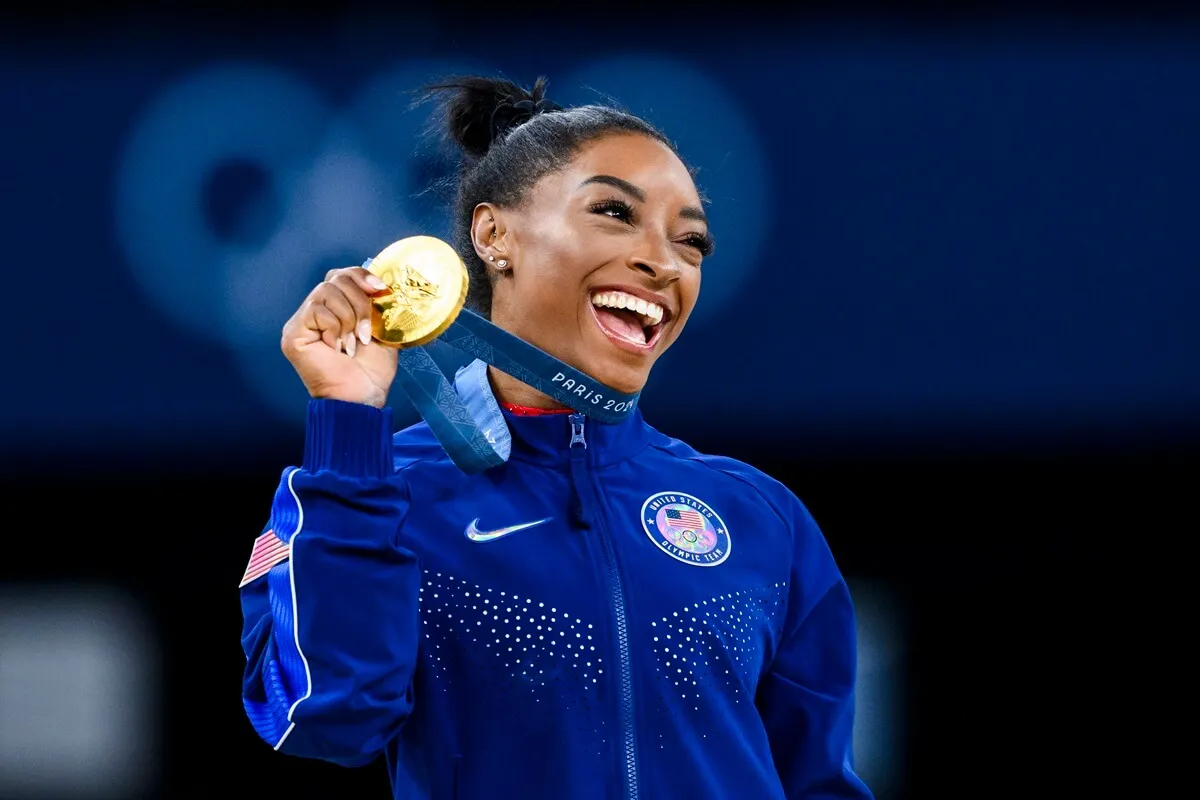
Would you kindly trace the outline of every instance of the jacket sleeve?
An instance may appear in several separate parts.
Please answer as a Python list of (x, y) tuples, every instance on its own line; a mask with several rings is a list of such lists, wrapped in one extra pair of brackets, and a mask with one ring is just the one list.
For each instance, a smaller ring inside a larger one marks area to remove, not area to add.
[(807, 509), (793, 497), (790, 505), (795, 547), (791, 571), (787, 616), (777, 652), (757, 691), (756, 703), (767, 731), (775, 764), (788, 800), (869, 800), (873, 795), (853, 769), (852, 741), (857, 663), (857, 643), (855, 615), (849, 592), (823, 536)]
[(258, 735), (278, 751), (353, 766), (369, 764), (396, 733), (412, 710), (412, 679), (417, 655), (419, 570), (415, 555), (395, 544), (408, 504), (408, 493), (393, 468), (391, 411), (338, 401), (316, 399), (309, 404), (303, 466), (285, 469), (265, 527), (289, 545), (288, 558), (240, 589), (244, 623), (241, 643), (246, 659), (242, 693), (245, 712)]

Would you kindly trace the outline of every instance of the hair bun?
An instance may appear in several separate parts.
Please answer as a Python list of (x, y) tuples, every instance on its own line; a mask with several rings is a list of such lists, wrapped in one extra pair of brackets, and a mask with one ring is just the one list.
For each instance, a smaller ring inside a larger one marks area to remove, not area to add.
[(491, 121), (491, 138), (493, 142), (503, 137), (507, 132), (525, 122), (537, 114), (562, 110), (561, 106), (543, 97), (541, 100), (524, 99), (514, 103), (503, 103), (494, 110)]
[(424, 98), (443, 98), (445, 132), (464, 154), (475, 159), (484, 156), (495, 141), (537, 114), (560, 110), (561, 107), (545, 98), (546, 77), (539, 77), (531, 89), (526, 89), (508, 80), (478, 76), (456, 76), (426, 87), (423, 91)]

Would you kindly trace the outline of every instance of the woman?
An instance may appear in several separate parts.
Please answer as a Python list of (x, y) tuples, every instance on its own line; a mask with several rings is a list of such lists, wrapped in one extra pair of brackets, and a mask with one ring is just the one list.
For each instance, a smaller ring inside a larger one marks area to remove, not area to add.
[[(592, 422), (479, 361), (460, 371), (455, 386), (465, 401), (500, 402), (514, 442), (507, 463), (474, 476), (457, 469), (423, 423), (393, 434), (386, 398), (397, 369), (396, 351), (370, 341), (370, 296), (385, 287), (361, 267), (331, 271), (283, 328), (282, 348), (311, 394), (303, 465), (285, 470), (243, 588), (246, 711), (260, 737), (280, 751), (354, 766), (385, 754), (396, 798), (870, 798), (851, 766), (855, 641), (853, 609), (846, 585), (812, 516), (784, 486), (740, 462), (701, 454), (649, 427), (637, 413), (616, 425)], [(605, 106), (561, 109), (545, 99), (542, 79), (529, 92), (506, 81), (467, 77), (433, 87), (430, 96), (445, 99), (446, 124), (465, 157), (456, 204), (456, 246), (471, 271), (471, 304), (498, 325), (621, 392), (640, 392), (656, 359), (678, 338), (698, 297), (701, 263), (713, 246), (692, 176), (663, 134), (639, 118)]]

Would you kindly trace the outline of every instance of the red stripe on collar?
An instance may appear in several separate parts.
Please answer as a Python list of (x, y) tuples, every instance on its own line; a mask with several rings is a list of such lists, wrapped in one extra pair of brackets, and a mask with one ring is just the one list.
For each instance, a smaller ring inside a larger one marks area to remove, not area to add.
[(568, 408), (562, 409), (551, 409), (523, 406), (503, 402), (499, 404), (507, 411), (518, 416), (540, 416), (562, 414), (569, 414), (573, 410)]

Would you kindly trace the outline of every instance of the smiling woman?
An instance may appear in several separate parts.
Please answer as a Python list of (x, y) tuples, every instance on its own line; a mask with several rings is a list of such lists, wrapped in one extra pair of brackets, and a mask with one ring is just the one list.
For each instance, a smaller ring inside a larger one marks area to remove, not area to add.
[[(361, 267), (330, 271), (285, 326), (281, 346), (311, 394), (304, 462), (286, 470), (242, 584), (245, 710), (259, 735), (276, 750), (353, 766), (387, 755), (395, 797), (472, 798), (869, 798), (851, 760), (856, 653), (854, 611), (846, 584), (815, 520), (789, 489), (745, 464), (701, 453), (652, 429), (635, 410), (620, 422), (603, 422), (563, 406), (518, 378), (476, 361), (458, 373), (455, 389), (464, 404), (499, 409), (513, 445), (506, 461), (480, 474), (459, 471), (424, 422), (393, 434), (386, 399), (397, 369), (397, 352), (370, 339), (371, 296), (386, 287)], [(562, 108), (546, 99), (544, 79), (528, 90), (504, 80), (467, 76), (431, 86), (425, 97), (442, 101), (446, 130), (463, 154), (454, 218), (456, 247), (472, 273), (470, 303), (493, 323), (620, 392), (640, 392), (657, 358), (678, 339), (699, 296), (701, 263), (713, 248), (699, 191), (667, 136), (635, 116), (604, 106)]]
[[(507, 268), (490, 273), (492, 321), (621, 392), (640, 392), (656, 359), (678, 338), (699, 295), (701, 261), (712, 248), (696, 188), (687, 169), (667, 144), (642, 134), (621, 133), (598, 138), (580, 147), (570, 162), (536, 182), (518, 204), (507, 206), (485, 202), (472, 207), (472, 242), (478, 259), (506, 256)], [(511, 389), (527, 396), (518, 386)]]
[[(425, 98), (448, 97), (445, 110), (451, 136), (468, 158), (455, 203), (455, 243), (472, 270), (472, 304), (495, 323), (621, 392), (637, 392), (644, 386), (654, 362), (678, 337), (699, 295), (701, 261), (714, 249), (699, 194), (691, 175), (665, 135), (641, 119), (612, 108), (591, 105), (564, 112), (545, 99), (545, 81), (536, 82), (524, 102), (519, 87), (498, 85), (486, 79), (458, 78), (428, 88)], [(491, 111), (496, 100), (529, 104), (515, 114)], [(504, 389), (533, 404), (539, 400), (511, 382)]]

